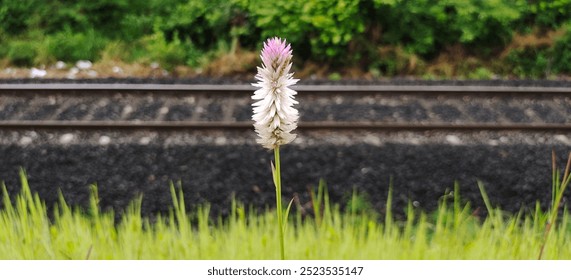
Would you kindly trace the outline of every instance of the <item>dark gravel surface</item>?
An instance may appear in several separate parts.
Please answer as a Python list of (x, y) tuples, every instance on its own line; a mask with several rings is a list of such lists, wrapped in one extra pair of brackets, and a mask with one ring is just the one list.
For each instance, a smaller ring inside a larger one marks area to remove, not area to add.
[[(282, 147), (284, 198), (290, 198), (297, 192), (303, 204), (309, 201), (307, 190), (321, 179), (326, 180), (333, 201), (344, 204), (354, 187), (365, 194), (376, 210), (382, 212), (386, 201), (390, 177), (394, 178), (394, 195), (397, 212), (405, 207), (407, 200), (416, 201), (415, 205), (427, 210), (433, 210), (442, 196), (458, 181), (461, 186), (461, 195), (477, 207), (484, 206), (476, 184), (478, 179), (484, 183), (493, 204), (510, 211), (516, 211), (523, 207), (533, 207), (537, 199), (547, 206), (550, 198), (550, 155), (553, 148), (561, 158), (569, 151), (565, 136), (556, 136), (562, 141), (551, 141), (549, 134), (520, 139), (513, 135), (476, 135), (469, 139), (462, 137), (462, 142), (441, 140), (449, 139), (451, 135), (437, 135), (430, 133), (419, 135), (389, 135), (363, 133), (349, 145), (343, 141), (316, 136), (302, 135), (299, 142)], [(228, 135), (221, 137), (172, 139), (179, 137), (154, 133), (151, 141), (144, 141), (141, 135), (128, 136), (123, 141), (110, 134), (112, 141), (98, 144), (86, 138), (102, 139), (106, 137), (87, 132), (71, 141), (69, 134), (48, 136), (33, 132), (34, 141), (44, 144), (0, 144), (0, 175), (14, 194), (19, 187), (18, 172), (20, 166), (27, 171), (31, 187), (50, 205), (56, 201), (58, 188), (62, 190), (68, 202), (81, 205), (88, 204), (89, 184), (98, 184), (102, 208), (112, 208), (119, 212), (138, 194), (143, 194), (143, 214), (165, 212), (172, 205), (169, 190), (169, 181), (181, 181), (187, 205), (191, 208), (201, 203), (210, 202), (215, 215), (228, 213), (232, 194), (244, 203), (262, 207), (274, 204), (274, 194), (269, 165), (273, 154), (253, 143), (253, 132), (245, 131), (243, 135)], [(1, 138), (7, 142), (9, 137), (30, 137), (30, 133), (14, 132)], [(491, 145), (481, 138), (499, 138)], [(540, 144), (529, 139), (540, 139)]]

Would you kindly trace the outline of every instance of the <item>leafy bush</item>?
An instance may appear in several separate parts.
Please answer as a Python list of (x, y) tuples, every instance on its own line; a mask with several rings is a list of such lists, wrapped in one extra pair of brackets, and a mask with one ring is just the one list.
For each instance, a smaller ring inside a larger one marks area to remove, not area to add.
[(553, 32), (552, 38), (546, 40), (545, 38), (536, 38), (527, 41), (528, 45), (520, 46), (510, 51), (504, 60), (504, 64), (509, 68), (503, 72), (512, 73), (520, 77), (545, 78), (552, 74), (571, 74), (571, 23), (566, 26), (560, 29), (556, 32)]
[(438, 1), (430, 0), (408, 1), (386, 0), (374, 0), (376, 11), (376, 15), (384, 29), (384, 42), (392, 45), (403, 44), (407, 50), (428, 57), (438, 53), (441, 47), (456, 43), (460, 43), (484, 47), (503, 45), (507, 43), (511, 38), (514, 23), (520, 18), (520, 7), (516, 2), (497, 0), (482, 1), (478, 0), (458, 0)]
[[(416, 67), (414, 62), (438, 63), (439, 57), (456, 46), (465, 50), (465, 56), (487, 62), (470, 64), (469, 72), (484, 66), (478, 76), (487, 76), (486, 70), (501, 53), (506, 65), (494, 72), (538, 77), (542, 77), (549, 73), (571, 73), (569, 44), (571, 35), (566, 35), (552, 46), (539, 48), (529, 46), (515, 49), (508, 55), (504, 55), (514, 33), (551, 33), (571, 20), (571, 0), (414, 0), (343, 0), (333, 1), (311, 0), (150, 0), (146, 1), (132, 0), (0, 0), (0, 59), (18, 65), (30, 65), (36, 63), (49, 63), (59, 60), (97, 59), (108, 42), (130, 45), (129, 54), (119, 56), (130, 61), (158, 61), (165, 67), (170, 69), (179, 64), (201, 67), (224, 56), (237, 49), (258, 50), (261, 42), (269, 37), (278, 36), (285, 38), (294, 46), (298, 62), (311, 61), (333, 71), (343, 72), (340, 67), (358, 67), (375, 75), (419, 74), (431, 67)], [(455, 65), (444, 73), (457, 73)], [(30, 40), (34, 44), (23, 44), (23, 38)]]
[(256, 27), (261, 31), (259, 41), (269, 37), (280, 36), (287, 38), (298, 50), (298, 54), (305, 58), (311, 57), (318, 60), (328, 60), (334, 63), (341, 59), (348, 53), (347, 49), (348, 45), (354, 37), (364, 32), (365, 24), (363, 17), (361, 17), (358, 0), (320, 1), (294, 0), (290, 1), (272, 1), (254, 0), (241, 4), (255, 23)]
[(555, 28), (568, 21), (571, 14), (571, 0), (528, 0), (527, 7), (526, 16), (533, 22), (537, 25), (541, 27), (548, 27)]
[(123, 17), (130, 12), (129, 10), (132, 4), (138, 1), (128, 0), (99, 0), (95, 1), (91, 0), (79, 0), (75, 2), (76, 14), (83, 15), (85, 16), (86, 26), (84, 31), (88, 31), (94, 29), (101, 34), (103, 34), (107, 37), (116, 38), (120, 37), (123, 33), (117, 27), (120, 23)]
[(571, 73), (571, 22), (566, 28), (566, 32), (563, 37), (556, 41), (553, 47), (553, 68), (554, 72), (559, 73)]
[(60, 60), (68, 62), (74, 62), (80, 60), (89, 60), (94, 61), (100, 57), (100, 53), (107, 43), (107, 40), (102, 36), (93, 30), (89, 30), (84, 33), (75, 33), (68, 29), (49, 36), (46, 39), (47, 52), (57, 60)]
[(454, 17), (453, 28), (461, 32), (459, 42), (475, 46), (489, 47), (500, 46), (505, 46), (511, 39), (513, 33), (514, 25), (521, 16), (520, 7), (514, 2), (498, 0), (481, 1), (475, 0), (469, 1), (455, 0), (457, 15)]
[(59, 0), (44, 1), (42, 0), (23, 0), (21, 1), (2, 1), (0, 8), (0, 27), (12, 35), (17, 35), (32, 29), (41, 29), (47, 34), (51, 34), (58, 33), (65, 29), (70, 29), (75, 32), (85, 32), (94, 29), (108, 36), (119, 36), (121, 30), (116, 27), (125, 14), (129, 12), (130, 2), (138, 2), (131, 0), (79, 0), (75, 1)]
[(186, 56), (185, 45), (179, 40), (177, 36), (174, 37), (173, 41), (167, 42), (162, 32), (158, 32), (154, 34), (145, 38), (144, 42), (145, 44), (145, 48), (147, 51), (148, 59), (159, 63), (164, 69), (171, 70), (177, 65), (185, 64), (186, 60)]
[(390, 47), (379, 48), (378, 55), (378, 59), (375, 59), (371, 64), (370, 70), (373, 70), (373, 73), (378, 72), (379, 75), (382, 74), (386, 76), (392, 76), (406, 74), (414, 74), (417, 70), (423, 66), (423, 62), (416, 56), (406, 51), (399, 47), (396, 48)]
[(54, 0), (50, 1), (41, 1), (36, 11), (32, 16), (36, 19), (32, 27), (39, 27), (45, 30), (47, 34), (59, 33), (63, 30), (68, 29), (76, 33), (90, 32), (88, 30), (94, 30), (107, 37), (120, 37), (121, 31), (117, 27), (124, 15), (128, 10), (127, 0), (96, 0), (98, 1), (86, 0), (69, 1), (63, 0)]
[(6, 33), (10, 35), (16, 35), (25, 32), (28, 27), (31, 16), (30, 15), (34, 13), (37, 7), (37, 5), (40, 1), (39, 0), (21, 1), (6, 1), (4, 0), (0, 2), (0, 29)]
[(492, 78), (494, 74), (493, 72), (492, 72), (488, 69), (484, 67), (479, 67), (467, 75), (468, 80), (469, 79), (478, 80), (487, 80)]
[(174, 9), (173, 13), (169, 15), (159, 27), (165, 34), (167, 38), (171, 38), (178, 34), (182, 40), (189, 39), (194, 44), (202, 48), (208, 48), (216, 45), (217, 41), (221, 39), (228, 39), (228, 34), (230, 30), (229, 23), (232, 15), (230, 9), (231, 5), (229, 1), (223, 0), (213, 0), (209, 1), (188, 1), (179, 5)]
[(36, 48), (32, 42), (28, 41), (12, 41), (9, 46), (7, 56), (10, 62), (15, 65), (20, 66), (32, 66), (37, 54)]
[(527, 47), (511, 51), (505, 59), (506, 64), (512, 66), (510, 72), (521, 78), (531, 77), (532, 78), (544, 78), (550, 74), (552, 61), (550, 51), (550, 49), (546, 47)]

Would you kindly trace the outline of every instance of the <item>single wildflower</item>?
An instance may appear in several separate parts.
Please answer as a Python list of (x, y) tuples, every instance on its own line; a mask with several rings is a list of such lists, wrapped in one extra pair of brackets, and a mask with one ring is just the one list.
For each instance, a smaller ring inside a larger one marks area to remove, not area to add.
[(261, 53), (262, 67), (258, 67), (258, 72), (255, 77), (258, 82), (252, 85), (260, 88), (254, 92), (252, 99), (257, 100), (253, 105), (253, 117), (255, 130), (259, 137), (256, 141), (266, 148), (274, 151), (275, 167), (272, 163), (272, 173), (275, 186), (278, 227), (280, 246), (280, 259), (285, 259), (284, 233), (288, 215), (293, 200), (291, 200), (284, 214), (282, 206), (281, 186), (280, 146), (292, 142), (297, 136), (291, 132), (297, 127), (298, 111), (292, 107), (298, 103), (293, 97), (298, 93), (288, 87), (295, 84), (299, 81), (293, 78), (293, 73), (289, 73), (291, 68), (292, 50), (290, 45), (280, 38), (275, 37), (269, 39), (265, 42)]
[(260, 88), (254, 92), (252, 99), (259, 100), (253, 104), (253, 117), (255, 130), (259, 137), (256, 141), (267, 149), (274, 149), (279, 146), (292, 142), (295, 138), (296, 134), (291, 133), (297, 126), (297, 121), (299, 117), (298, 112), (292, 105), (299, 103), (293, 97), (298, 93), (288, 87), (295, 84), (299, 79), (293, 79), (293, 73), (289, 73), (291, 68), (292, 50), (290, 45), (285, 40), (275, 37), (265, 41), (261, 54), (261, 58), (263, 63), (262, 67), (258, 67), (258, 72), (255, 77), (258, 82), (251, 85)]

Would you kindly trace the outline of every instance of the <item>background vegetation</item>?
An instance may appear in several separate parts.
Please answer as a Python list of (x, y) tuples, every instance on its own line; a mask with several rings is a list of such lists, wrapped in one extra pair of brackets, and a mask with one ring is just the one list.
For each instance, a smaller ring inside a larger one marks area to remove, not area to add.
[(571, 0), (350, 0), (327, 1), (313, 0), (152, 0), (146, 1), (126, 0), (0, 0), (0, 66), (49, 66), (58, 61), (73, 62), (83, 60), (149, 64), (157, 61), (163, 69), (181, 74), (181, 66), (195, 74), (228, 75), (251, 72), (258, 62), (257, 52), (266, 38), (272, 36), (286, 37), (294, 47), (297, 69), (301, 76), (316, 75), (335, 77), (380, 77), (393, 76), (450, 77), (480, 79), (497, 77), (550, 78), (571, 74)]

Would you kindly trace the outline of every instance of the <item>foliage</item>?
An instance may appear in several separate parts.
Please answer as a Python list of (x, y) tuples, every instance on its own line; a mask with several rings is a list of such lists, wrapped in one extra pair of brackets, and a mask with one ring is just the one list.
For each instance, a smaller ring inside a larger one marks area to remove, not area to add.
[(7, 34), (12, 35), (19, 34), (25, 32), (29, 25), (30, 15), (36, 11), (38, 2), (41, 2), (36, 0), (24, 1), (18, 1), (2, 0), (0, 3), (0, 30)]
[(28, 41), (12, 41), (8, 48), (7, 56), (10, 62), (15, 65), (20, 66), (32, 66), (37, 54), (36, 50), (36, 46), (32, 42)]
[(154, 61), (159, 62), (164, 68), (171, 70), (174, 66), (184, 64), (186, 56), (185, 49), (182, 42), (177, 38), (170, 42), (167, 42), (162, 32), (158, 32), (154, 34), (145, 38), (144, 43), (146, 47), (147, 53), (148, 58)]
[(494, 74), (493, 72), (492, 72), (488, 69), (484, 67), (479, 67), (469, 74), (467, 78), (469, 79), (476, 80), (487, 80), (492, 78)]
[(374, 69), (379, 71), (379, 75), (382, 74), (386, 76), (392, 76), (400, 74), (413, 74), (417, 72), (422, 67), (422, 63), (420, 59), (415, 55), (399, 47), (395, 48), (387, 47), (379, 48), (377, 53), (378, 59), (375, 59), (370, 65), (370, 69)]
[(560, 29), (559, 35), (555, 36), (550, 40), (534, 39), (528, 44), (511, 49), (503, 61), (506, 66), (511, 67), (505, 71), (515, 74), (520, 77), (546, 78), (553, 74), (558, 74), (571, 73), (571, 24), (567, 24)]
[(80, 60), (95, 60), (99, 58), (101, 50), (106, 46), (107, 40), (95, 31), (93, 30), (87, 30), (86, 32), (76, 33), (69, 29), (47, 36), (45, 42), (48, 54), (49, 54), (56, 60), (60, 60), (68, 62), (74, 62)]
[[(251, 51), (259, 49), (262, 41), (273, 36), (285, 37), (295, 47), (295, 54), (300, 60), (323, 64), (333, 71), (344, 73), (338, 68), (357, 67), (375, 75), (423, 75), (430, 67), (420, 67), (435, 61), (452, 47), (459, 46), (466, 50), (466, 55), (481, 60), (480, 73), (474, 76), (487, 76), (482, 69), (487, 68), (502, 55), (505, 66), (501, 74), (525, 77), (542, 77), (553, 74), (570, 74), (568, 47), (568, 35), (546, 49), (520, 47), (511, 54), (503, 55), (515, 33), (548, 32), (563, 29), (571, 22), (571, 0), (420, 0), (416, 1), (394, 0), (342, 0), (336, 1), (308, 0), (279, 0), (273, 1), (251, 0), (151, 0), (147, 1), (127, 0), (20, 0), (0, 0), (0, 58), (16, 65), (27, 66), (40, 63), (50, 63), (54, 60), (97, 59), (107, 43), (118, 42), (134, 47), (125, 59), (146, 62), (156, 60), (169, 69), (182, 64), (199, 68), (228, 54), (220, 50), (235, 52), (241, 48)], [(23, 47), (21, 52), (15, 52), (17, 44)]]
[(128, 0), (100, 0), (96, 1), (86, 0), (71, 1), (61, 0), (53, 0), (49, 1), (37, 0), (24, 0), (20, 1), (2, 0), (0, 3), (0, 27), (12, 35), (16, 35), (21, 34), (31, 29), (41, 29), (47, 34), (51, 34), (60, 32), (65, 29), (70, 29), (74, 32), (84, 32), (95, 29), (109, 36), (115, 36), (119, 35), (119, 30), (115, 27), (122, 17), (129, 9)]
[(506, 58), (505, 61), (508, 65), (512, 65), (514, 67), (509, 71), (517, 76), (523, 78), (527, 77), (540, 78), (544, 78), (548, 76), (551, 63), (551, 59), (547, 48), (526, 47), (524, 48), (511, 51)]
[(493, 0), (488, 1), (470, 0), (458, 0), (436, 1), (431, 0), (409, 1), (387, 0), (374, 0), (378, 13), (378, 17), (385, 29), (385, 42), (393, 45), (401, 43), (411, 52), (429, 56), (435, 54), (440, 47), (456, 43), (460, 43), (482, 47), (501, 46), (510, 40), (513, 28), (513, 23), (521, 16), (518, 6), (511, 1)]
[(539, 26), (544, 27), (556, 28), (563, 24), (567, 21), (569, 21), (569, 15), (571, 15), (571, 0), (552, 0), (548, 1), (542, 0), (528, 0), (527, 2), (528, 8), (526, 12), (526, 16), (536, 24)]
[(261, 37), (257, 40), (261, 41), (268, 37), (279, 36), (287, 38), (291, 43), (301, 48), (300, 56), (328, 60), (339, 59), (347, 53), (347, 47), (354, 37), (364, 32), (365, 24), (361, 16), (359, 6), (360, 1), (356, 0), (324, 1), (307, 1), (303, 0), (285, 1), (275, 1), (271, 2), (260, 0), (242, 1), (242, 5), (254, 22), (256, 27), (261, 30)]
[(159, 25), (159, 29), (164, 32), (166, 37), (172, 40), (177, 36), (182, 40), (188, 39), (194, 44), (205, 49), (214, 47), (216, 42), (221, 39), (228, 39), (228, 32), (229, 34), (228, 24), (232, 15), (230, 11), (230, 2), (225, 0), (216, 0), (212, 1), (189, 1), (179, 4), (169, 16), (165, 18)]
[(557, 73), (571, 73), (571, 21), (565, 28), (566, 32), (561, 38), (556, 41), (553, 47), (553, 71)]

